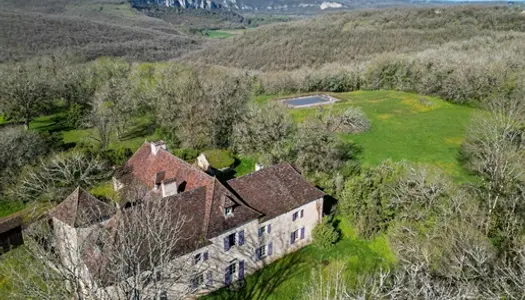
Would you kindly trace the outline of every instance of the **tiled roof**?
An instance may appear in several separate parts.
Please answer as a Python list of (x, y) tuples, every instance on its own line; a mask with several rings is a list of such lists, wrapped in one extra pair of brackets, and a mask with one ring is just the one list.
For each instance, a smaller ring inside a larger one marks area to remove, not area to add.
[(115, 211), (113, 207), (99, 200), (81, 188), (77, 188), (74, 192), (58, 205), (55, 208), (50, 214), (52, 217), (56, 218), (72, 227), (86, 227), (98, 222), (113, 215)]
[(128, 161), (124, 168), (143, 183), (151, 189), (154, 185), (157, 174), (161, 172), (165, 172), (164, 179), (175, 179), (179, 185), (185, 185), (185, 190), (190, 190), (198, 187), (210, 185), (214, 178), (181, 159), (173, 155), (164, 149), (159, 149), (155, 155), (151, 151), (150, 143), (145, 142)]
[(229, 180), (227, 183), (249, 206), (264, 214), (267, 219), (272, 218), (292, 210), (307, 203), (325, 196), (324, 192), (313, 186), (299, 173), (289, 164), (280, 164), (265, 168), (245, 176)]
[[(248, 206), (244, 201), (239, 198), (231, 191), (225, 188), (217, 179), (213, 191), (214, 191), (210, 207), (209, 222), (207, 230), (207, 238), (212, 238), (221, 234), (229, 230), (237, 227), (252, 220), (256, 219), (262, 215), (261, 213)], [(233, 207), (233, 212), (231, 216), (224, 216), (224, 210), (227, 207)]]
[[(145, 143), (132, 157), (126, 165), (128, 171), (126, 179), (127, 187), (121, 190), (130, 203), (116, 214), (113, 208), (79, 188), (54, 209), (51, 215), (69, 225), (76, 227), (83, 227), (104, 219), (108, 221), (100, 224), (99, 229), (93, 231), (93, 238), (99, 231), (111, 240), (119, 230), (116, 226), (120, 218), (131, 212), (145, 201), (165, 201), (169, 214), (174, 222), (181, 217), (186, 219), (180, 230), (181, 244), (175, 251), (178, 255), (190, 252), (210, 243), (210, 239), (250, 221), (260, 218), (272, 218), (312, 201), (323, 197), (324, 193), (310, 184), (289, 164), (282, 164), (266, 168), (245, 176), (222, 183), (199, 169), (176, 157), (164, 149), (160, 149), (153, 154), (149, 143)], [(106, 258), (95, 254), (95, 248), (87, 246), (83, 257), (92, 273), (106, 276), (105, 265), (110, 262)], [(180, 185), (185, 185), (183, 191), (171, 196), (162, 198), (161, 193), (153, 189), (156, 179), (165, 181), (173, 179)], [(226, 207), (233, 207), (233, 215), (225, 216)], [(133, 188), (133, 181), (138, 181), (137, 188)], [(159, 179), (156, 175), (163, 172)]]
[(4, 233), (22, 225), (22, 217), (18, 215), (14, 215), (16, 216), (9, 216), (4, 218), (0, 218), (0, 234)]
[[(206, 198), (206, 187), (200, 187), (190, 191), (163, 198), (158, 193), (151, 193), (141, 202), (159, 201), (163, 202), (149, 206), (138, 207), (143, 204), (138, 203), (117, 213), (102, 226), (91, 232), (88, 243), (83, 252), (83, 259), (92, 274), (96, 276), (106, 284), (111, 284), (115, 275), (107, 271), (115, 269), (111, 265), (113, 260), (111, 251), (121, 251), (128, 243), (138, 239), (146, 239), (147, 231), (141, 226), (155, 226), (148, 222), (156, 223), (156, 219), (160, 221), (158, 230), (167, 230), (164, 234), (168, 237), (175, 237), (179, 239), (172, 250), (171, 257), (176, 257), (190, 252), (210, 244), (205, 235), (205, 231), (202, 225), (205, 213), (204, 209)], [(158, 242), (158, 235), (147, 242), (137, 243), (138, 248), (133, 249), (132, 252), (139, 256), (132, 258), (133, 263), (145, 262), (141, 269), (146, 270), (151, 267), (150, 262), (155, 257), (150, 257), (152, 251), (167, 250), (162, 247), (171, 246), (154, 244)], [(151, 210), (150, 221), (135, 225), (127, 223), (146, 215)], [(100, 237), (104, 237), (103, 242), (104, 252), (96, 254), (95, 244)], [(125, 243), (118, 243), (118, 234), (124, 234), (120, 237)], [(137, 237), (132, 236), (136, 229)], [(122, 231), (123, 228), (130, 229)], [(158, 231), (159, 236), (163, 234)], [(158, 212), (160, 207), (162, 211)]]

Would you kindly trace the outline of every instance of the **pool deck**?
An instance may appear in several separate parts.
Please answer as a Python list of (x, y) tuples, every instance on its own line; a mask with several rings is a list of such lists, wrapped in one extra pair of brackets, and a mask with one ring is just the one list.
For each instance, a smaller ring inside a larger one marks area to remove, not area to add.
[[(303, 108), (332, 104), (340, 100), (338, 99), (325, 94), (320, 94), (318, 95), (311, 95), (299, 97), (280, 100), (280, 102), (286, 105), (287, 107), (292, 108)], [(314, 102), (308, 101), (309, 98), (318, 98), (318, 100)], [(296, 101), (300, 103), (298, 104), (294, 104), (290, 102)], [(306, 104), (301, 104), (301, 102), (303, 102)]]

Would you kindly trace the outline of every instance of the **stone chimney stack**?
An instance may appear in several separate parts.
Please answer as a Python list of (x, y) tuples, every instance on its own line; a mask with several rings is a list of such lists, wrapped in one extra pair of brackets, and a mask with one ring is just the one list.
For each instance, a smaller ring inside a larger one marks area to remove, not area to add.
[(167, 150), (167, 147), (165, 142), (161, 140), (160, 141), (152, 142), (150, 144), (151, 149), (151, 153), (154, 155), (156, 155), (160, 150), (161, 149)]
[(162, 181), (161, 184), (162, 198), (174, 195), (178, 193), (178, 186), (176, 180), (173, 178), (174, 179), (170, 179)]

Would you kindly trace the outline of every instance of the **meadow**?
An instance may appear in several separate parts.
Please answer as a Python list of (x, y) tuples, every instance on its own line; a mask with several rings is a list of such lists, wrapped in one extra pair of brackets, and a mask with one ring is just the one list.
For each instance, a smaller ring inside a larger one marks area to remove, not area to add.
[[(355, 135), (341, 135), (343, 139), (356, 145), (358, 150), (357, 158), (364, 165), (377, 165), (387, 159), (398, 161), (405, 160), (413, 162), (432, 165), (440, 168), (457, 179), (466, 179), (469, 175), (458, 162), (460, 146), (464, 138), (465, 130), (473, 115), (477, 110), (470, 107), (452, 104), (436, 97), (424, 96), (413, 93), (380, 90), (378, 91), (358, 91), (346, 93), (328, 93), (332, 96), (342, 100), (334, 104), (300, 109), (291, 109), (291, 113), (296, 122), (301, 122), (310, 117), (314, 117), (320, 110), (326, 113), (330, 111), (341, 112), (349, 106), (359, 106), (367, 116), (371, 124), (371, 130)], [(283, 96), (262, 96), (257, 98), (258, 104), (283, 98)], [(285, 98), (294, 97), (290, 95)]]

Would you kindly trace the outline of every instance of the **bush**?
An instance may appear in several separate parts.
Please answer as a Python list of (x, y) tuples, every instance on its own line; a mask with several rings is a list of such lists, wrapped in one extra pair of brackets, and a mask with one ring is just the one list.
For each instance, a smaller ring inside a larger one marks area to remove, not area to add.
[(82, 105), (75, 103), (70, 106), (70, 107), (67, 112), (66, 118), (67, 120), (67, 125), (75, 129), (78, 129), (82, 127), (86, 113), (86, 108), (82, 107)]
[(122, 147), (115, 150), (108, 150), (104, 152), (104, 155), (107, 160), (113, 165), (123, 165), (133, 154), (132, 150), (129, 148), (122, 148)]
[(214, 150), (210, 150), (204, 151), (204, 156), (205, 154), (206, 158), (212, 167), (216, 169), (221, 169), (230, 167), (234, 164), (235, 160), (235, 159), (230, 151), (226, 150), (216, 149), (212, 149)]
[(198, 150), (181, 148), (183, 149), (175, 149), (172, 151), (173, 155), (174, 155), (184, 160), (189, 162), (193, 162), (198, 156), (200, 153)]
[(320, 224), (319, 224), (313, 229), (313, 233), (314, 245), (322, 249), (327, 249), (333, 246), (338, 241), (340, 237), (340, 233), (334, 226), (332, 218), (328, 217), (325, 217)]

